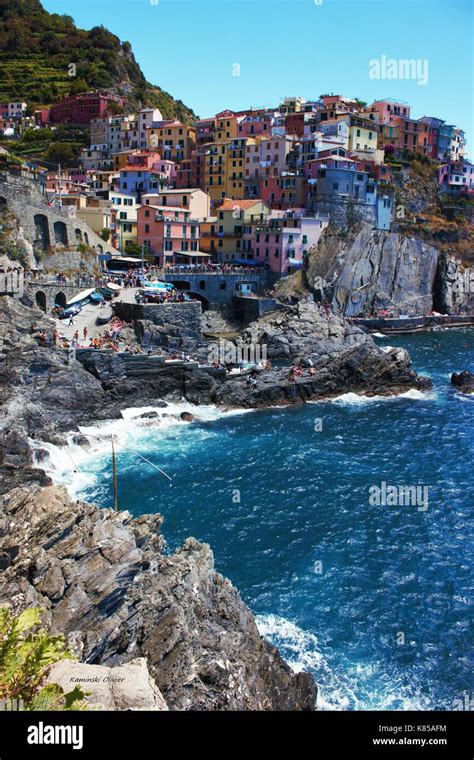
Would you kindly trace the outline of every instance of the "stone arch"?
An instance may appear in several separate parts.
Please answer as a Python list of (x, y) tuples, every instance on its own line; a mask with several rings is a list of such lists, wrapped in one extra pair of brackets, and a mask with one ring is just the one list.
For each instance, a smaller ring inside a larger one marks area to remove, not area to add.
[(35, 301), (37, 306), (45, 312), (46, 312), (47, 308), (47, 299), (46, 294), (42, 291), (37, 291), (35, 295)]
[(103, 254), (103, 246), (100, 244), (98, 244), (97, 247), (97, 253), (99, 254)]
[(0, 206), (6, 206), (8, 205), (6, 197), (2, 196), (0, 196)]
[(183, 291), (189, 291), (191, 286), (190, 282), (185, 280), (170, 280), (171, 284), (177, 289)]
[(55, 306), (62, 307), (66, 307), (67, 299), (65, 294), (61, 291), (59, 291), (55, 296)]
[(54, 232), (55, 242), (62, 245), (67, 246), (68, 244), (68, 237), (66, 224), (62, 221), (54, 221)]
[(206, 281), (204, 280), (200, 280), (199, 283), (199, 290), (205, 290), (206, 288)]
[(34, 217), (35, 230), (36, 234), (35, 244), (39, 247), (45, 249), (50, 246), (50, 240), (49, 225), (47, 216), (43, 214), (36, 214)]
[(76, 243), (82, 243), (83, 239), (82, 231), (78, 228), (76, 228), (75, 231)]
[(89, 244), (89, 239), (88, 234), (85, 230), (83, 234), (84, 241), (88, 246)]

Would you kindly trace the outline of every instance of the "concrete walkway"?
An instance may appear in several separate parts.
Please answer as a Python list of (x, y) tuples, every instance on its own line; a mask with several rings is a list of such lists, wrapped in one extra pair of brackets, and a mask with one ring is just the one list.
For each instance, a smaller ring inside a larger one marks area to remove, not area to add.
[[(79, 346), (89, 346), (89, 339), (102, 335), (108, 330), (108, 325), (96, 325), (96, 318), (102, 314), (104, 310), (110, 310), (110, 303), (116, 303), (120, 301), (128, 303), (135, 303), (135, 295), (138, 289), (136, 288), (128, 288), (122, 290), (117, 298), (115, 298), (111, 301), (106, 301), (105, 309), (101, 309), (100, 305), (90, 302), (83, 307), (80, 313), (74, 316), (74, 325), (68, 326), (69, 319), (55, 319), (56, 327), (60, 336), (63, 336), (70, 341), (73, 337), (76, 330), (79, 332)], [(84, 327), (87, 327), (88, 334), (86, 342), (83, 339), (83, 333)]]

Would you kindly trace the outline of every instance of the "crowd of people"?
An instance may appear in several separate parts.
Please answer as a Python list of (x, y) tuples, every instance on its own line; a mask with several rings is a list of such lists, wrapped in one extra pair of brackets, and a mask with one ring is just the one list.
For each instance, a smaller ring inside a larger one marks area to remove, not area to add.
[(167, 265), (159, 271), (162, 274), (188, 273), (193, 274), (240, 274), (259, 273), (263, 267), (247, 266), (243, 265), (239, 266), (231, 263), (208, 264), (193, 264)]
[(182, 303), (190, 300), (189, 296), (181, 291), (180, 291), (175, 288), (168, 290), (160, 290), (155, 293), (150, 292), (141, 294), (137, 293), (135, 296), (137, 303), (158, 304), (169, 303)]

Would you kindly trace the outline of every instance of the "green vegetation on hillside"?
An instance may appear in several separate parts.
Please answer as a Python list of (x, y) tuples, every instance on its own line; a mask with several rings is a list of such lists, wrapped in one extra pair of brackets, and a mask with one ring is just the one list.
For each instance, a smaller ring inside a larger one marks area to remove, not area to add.
[(77, 165), (77, 158), (81, 149), (88, 145), (90, 141), (90, 130), (85, 127), (77, 127), (69, 125), (60, 125), (53, 130), (48, 128), (38, 129), (28, 129), (17, 139), (2, 139), (0, 134), (0, 145), (5, 145), (10, 152), (20, 159), (39, 159), (52, 164), (61, 163), (64, 167)]
[[(176, 117), (186, 122), (196, 117), (180, 100), (173, 99), (171, 95), (147, 82), (134, 56), (129, 42), (121, 42), (118, 37), (103, 27), (95, 27), (88, 31), (78, 29), (70, 16), (47, 13), (38, 0), (0, 0), (0, 100), (24, 100), (33, 105), (49, 105), (68, 95), (91, 89), (109, 89), (124, 97), (128, 108), (132, 110), (141, 104), (158, 106), (166, 119)], [(71, 64), (75, 65), (75, 75), (71, 76)]]
[(85, 694), (79, 687), (75, 687), (71, 692), (65, 693), (61, 687), (55, 684), (45, 684), (45, 679), (51, 666), (60, 660), (72, 657), (65, 644), (64, 635), (49, 635), (40, 625), (42, 609), (38, 608), (28, 608), (19, 615), (15, 615), (6, 607), (1, 607), (0, 612), (0, 697), (5, 709), (14, 709), (15, 703), (25, 710), (86, 710)]

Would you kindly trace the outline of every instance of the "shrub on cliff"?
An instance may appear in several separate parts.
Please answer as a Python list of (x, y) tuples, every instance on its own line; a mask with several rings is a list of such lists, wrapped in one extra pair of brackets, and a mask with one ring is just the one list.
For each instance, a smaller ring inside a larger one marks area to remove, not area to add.
[(13, 615), (8, 607), (0, 608), (0, 699), (7, 707), (16, 703), (24, 710), (85, 710), (84, 694), (78, 686), (66, 693), (58, 684), (43, 685), (49, 669), (57, 661), (71, 657), (62, 635), (50, 636), (40, 625), (42, 609), (38, 608), (29, 608), (18, 615)]

